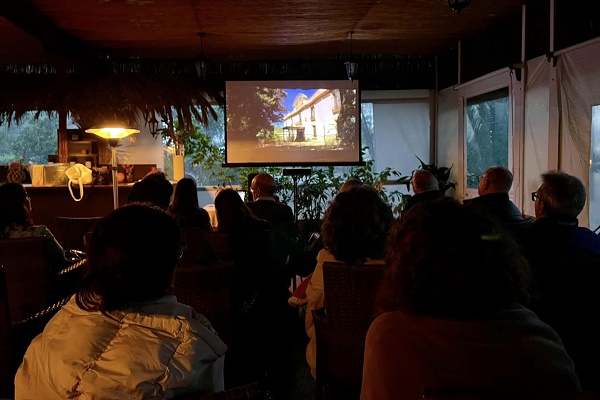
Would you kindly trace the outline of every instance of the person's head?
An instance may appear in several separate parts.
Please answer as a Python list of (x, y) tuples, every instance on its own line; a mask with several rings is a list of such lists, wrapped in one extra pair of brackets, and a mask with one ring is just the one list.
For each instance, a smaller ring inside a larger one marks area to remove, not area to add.
[(227, 232), (235, 230), (248, 218), (252, 216), (251, 212), (237, 192), (230, 188), (226, 188), (219, 191), (215, 198), (214, 202), (218, 224), (218, 230), (222, 232)]
[(339, 193), (325, 212), (321, 230), (324, 246), (337, 260), (351, 264), (363, 262), (368, 258), (372, 259), (383, 258), (384, 252), (384, 244), (393, 219), (393, 215), (391, 209), (381, 198), (377, 191), (371, 187), (361, 186)]
[(344, 182), (339, 190), (339, 193), (344, 192), (357, 187), (361, 187), (363, 185), (359, 178), (353, 177), (351, 178), (350, 178)]
[(430, 171), (424, 170), (418, 170), (414, 172), (414, 173), (411, 181), (414, 193), (416, 194), (428, 192), (433, 191), (438, 191), (440, 190), (438, 181), (435, 177)]
[(536, 218), (546, 217), (550, 217), (566, 219), (572, 219), (577, 217), (583, 209), (586, 201), (586, 192), (583, 183), (577, 177), (556, 170), (549, 171), (541, 175), (542, 180), (542, 184), (536, 192), (535, 207), (535, 212)]
[(195, 209), (199, 207), (196, 181), (190, 178), (183, 178), (177, 182), (174, 192), (172, 203), (172, 211), (176, 213)]
[(24, 187), (19, 183), (6, 183), (0, 186), (0, 228), (3, 228), (11, 224), (27, 224), (29, 215), (31, 211), (31, 205), (30, 200)]
[(164, 173), (160, 171), (147, 174), (141, 181), (134, 184), (128, 197), (127, 203), (149, 203), (159, 207), (165, 210), (168, 208), (173, 190), (173, 186), (166, 178)]
[(482, 195), (494, 193), (509, 193), (513, 180), (513, 174), (506, 168), (499, 166), (495, 166), (486, 170), (479, 178), (478, 194)]
[(273, 197), (275, 190), (275, 180), (270, 174), (266, 173), (258, 173), (252, 180), (251, 185), (251, 189), (254, 199), (257, 199), (261, 197)]
[(129, 304), (150, 301), (160, 298), (167, 294), (172, 285), (174, 271), (181, 251), (180, 242), (180, 231), (175, 219), (159, 208), (138, 204), (133, 204), (116, 209), (98, 223), (94, 229), (87, 253), (88, 261), (85, 274), (78, 286), (76, 296), (77, 304), (83, 309), (89, 311), (109, 311), (126, 309)]
[(436, 318), (476, 319), (509, 308), (512, 303), (526, 298), (525, 291), (528, 270), (527, 263), (514, 242), (503, 232), (502, 228), (486, 217), (450, 198), (443, 197), (433, 201), (419, 203), (409, 210), (401, 221), (392, 228), (387, 245), (387, 260), (388, 269), (378, 297), (378, 312), (401, 310), (414, 314), (430, 316)]

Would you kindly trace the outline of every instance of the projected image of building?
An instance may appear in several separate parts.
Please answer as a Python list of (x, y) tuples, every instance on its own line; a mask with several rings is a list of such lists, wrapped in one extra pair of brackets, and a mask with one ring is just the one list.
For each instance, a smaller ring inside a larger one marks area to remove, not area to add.
[(302, 93), (298, 94), (294, 100), (293, 106), (294, 110), (284, 116), (283, 129), (283, 135), (284, 141), (290, 142), (303, 143), (312, 146), (335, 146), (339, 144), (339, 137), (337, 129), (337, 120), (340, 113), (341, 106), (340, 89), (318, 89), (310, 98)]

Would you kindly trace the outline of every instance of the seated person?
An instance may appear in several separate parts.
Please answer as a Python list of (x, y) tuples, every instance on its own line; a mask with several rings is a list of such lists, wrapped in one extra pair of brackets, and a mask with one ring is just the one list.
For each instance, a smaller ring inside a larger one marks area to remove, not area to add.
[(522, 246), (529, 261), (535, 264), (535, 260), (561, 258), (584, 257), (595, 255), (600, 255), (600, 237), (587, 228), (578, 226), (578, 216), (582, 211), (586, 201), (586, 193), (584, 185), (578, 178), (559, 171), (550, 171), (541, 175), (542, 184), (536, 192), (532, 193), (532, 198), (535, 202), (535, 221), (519, 238), (519, 242)]
[(407, 212), (411, 207), (420, 202), (436, 199), (442, 196), (437, 179), (435, 177), (430, 171), (424, 170), (416, 170), (412, 176), (411, 183), (414, 194), (408, 199), (403, 209), (403, 213)]
[[(293, 212), (288, 205), (277, 202), (274, 197), (275, 187), (275, 180), (270, 174), (260, 173), (253, 178), (251, 185), (254, 201), (245, 203), (255, 216), (268, 221), (272, 225), (271, 245), (273, 257), (273, 276), (276, 282), (272, 282), (286, 291), (294, 274), (290, 269), (290, 266), (296, 258), (302, 256), (305, 246), (305, 242), (295, 221)], [(284, 296), (287, 300), (289, 292)]]
[(175, 269), (181, 250), (179, 242), (179, 228), (173, 218), (159, 209), (142, 205), (131, 205), (117, 209), (99, 222), (94, 231), (88, 250), (86, 271), (74, 296), (49, 322), (42, 333), (33, 340), (15, 377), (15, 398), (42, 399), (77, 398), (111, 399), (121, 397), (144, 399), (169, 399), (188, 392), (208, 393), (224, 390), (223, 374), (224, 356), (227, 348), (211, 327), (210, 323), (190, 307), (179, 303), (174, 296), (168, 294), (172, 287)]
[(66, 257), (63, 249), (49, 229), (44, 225), (34, 225), (30, 218), (30, 215), (32, 210), (31, 201), (24, 187), (19, 183), (6, 183), (0, 186), (0, 239), (11, 239), (31, 237), (44, 237), (45, 246), (48, 258), (48, 265), (51, 270), (56, 272), (62, 269), (69, 263)]
[(498, 166), (487, 169), (479, 178), (478, 197), (464, 201), (465, 206), (470, 207), (488, 215), (491, 218), (504, 225), (523, 221), (523, 217), (521, 212), (518, 208), (509, 198), (509, 192), (511, 188), (513, 180), (513, 175), (508, 169)]
[(387, 253), (388, 269), (377, 297), (378, 315), (369, 329), (366, 339), (361, 400), (418, 399), (428, 389), (474, 392), (480, 398), (512, 398), (516, 394), (521, 398), (545, 398), (541, 393), (550, 395), (579, 392), (580, 386), (572, 362), (556, 332), (518, 302), (527, 300), (524, 289), (527, 264), (515, 243), (502, 232), (501, 228), (486, 217), (449, 198), (444, 198), (430, 202), (423, 202), (412, 208), (390, 234)]
[(161, 171), (151, 172), (139, 181), (134, 184), (127, 198), (127, 204), (136, 203), (149, 203), (158, 207), (164, 210), (168, 209), (173, 191), (173, 186), (166, 178), (165, 174)]
[(323, 223), (321, 230), (324, 247), (318, 254), (316, 267), (306, 290), (306, 295), (308, 300), (305, 321), (305, 329), (310, 341), (307, 346), (306, 353), (306, 358), (311, 370), (312, 377), (316, 377), (316, 340), (314, 322), (312, 316), (312, 310), (323, 308), (325, 304), (325, 295), (323, 283), (323, 262), (328, 261), (337, 261), (353, 264), (367, 263), (372, 264), (384, 264), (384, 244), (393, 220), (392, 210), (381, 198), (377, 191), (371, 187), (363, 186), (339, 193), (325, 212)]
[(535, 221), (519, 237), (519, 241), (531, 265), (533, 276), (532, 301), (529, 306), (545, 322), (549, 324), (557, 331), (574, 362), (577, 373), (584, 390), (600, 390), (600, 366), (598, 362), (600, 355), (600, 343), (597, 339), (600, 335), (600, 299), (597, 294), (600, 286), (600, 237), (587, 228), (578, 226), (578, 216), (586, 203), (586, 193), (584, 185), (578, 178), (559, 171), (550, 171), (541, 175), (542, 183), (538, 190), (532, 194), (535, 204)]
[(171, 204), (169, 208), (169, 213), (173, 215), (182, 228), (195, 227), (207, 232), (211, 232), (212, 228), (208, 212), (204, 209), (199, 207), (198, 198), (197, 186), (194, 180), (190, 178), (182, 178), (176, 184)]

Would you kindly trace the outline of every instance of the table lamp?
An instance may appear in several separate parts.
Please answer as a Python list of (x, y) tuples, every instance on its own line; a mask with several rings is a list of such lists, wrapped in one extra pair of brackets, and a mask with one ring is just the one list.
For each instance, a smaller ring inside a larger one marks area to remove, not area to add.
[(118, 193), (117, 162), (116, 149), (120, 139), (128, 136), (132, 134), (141, 132), (137, 129), (129, 128), (117, 123), (118, 124), (107, 124), (102, 126), (86, 129), (85, 132), (94, 134), (102, 138), (107, 139), (111, 148), (112, 170), (113, 196), (113, 201), (114, 209), (119, 208)]

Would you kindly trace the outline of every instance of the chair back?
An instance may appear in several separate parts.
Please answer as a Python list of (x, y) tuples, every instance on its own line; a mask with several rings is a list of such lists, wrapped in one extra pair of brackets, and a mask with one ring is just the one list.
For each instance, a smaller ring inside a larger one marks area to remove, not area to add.
[(217, 332), (219, 336), (227, 345), (231, 345), (231, 337), (234, 313), (233, 272), (234, 262), (230, 260), (204, 265), (182, 265), (177, 267), (175, 278), (175, 288), (174, 292), (179, 302), (191, 306), (200, 314), (204, 315), (209, 321)]
[(216, 255), (219, 260), (230, 260), (234, 258), (234, 247), (232, 244), (232, 235), (223, 233), (213, 233), (215, 232), (206, 234), (206, 238), (214, 250)]
[(46, 250), (44, 237), (33, 237), (29, 238), (0, 240), (0, 260), (6, 284), (6, 293), (8, 301), (9, 321), (13, 323), (24, 320), (47, 307), (49, 296), (49, 286), (48, 282), (49, 276)]
[(186, 247), (178, 264), (178, 266), (200, 264), (208, 264), (217, 262), (218, 260), (216, 253), (211, 244), (207, 238), (208, 233), (197, 227), (185, 227), (180, 229), (181, 233), (181, 241)]
[(48, 306), (51, 302), (49, 274), (45, 246), (45, 240), (42, 236), (29, 238), (0, 240), (0, 394), (1, 398), (11, 398), (14, 394), (13, 380), (17, 369), (21, 363), (26, 350), (32, 339), (40, 333), (49, 319), (59, 310), (63, 303), (56, 305)]
[(373, 320), (374, 302), (377, 291), (383, 277), (384, 266), (371, 264), (349, 265), (338, 262), (325, 262), (323, 266), (325, 301), (325, 311), (313, 311), (317, 346), (317, 397), (321, 398), (324, 394), (326, 398), (358, 398), (360, 394), (365, 341), (368, 329)]
[(92, 231), (95, 225), (103, 217), (74, 217), (56, 216), (56, 222), (58, 230), (58, 240), (64, 249), (73, 249), (82, 251), (86, 251), (84, 238), (86, 233)]

